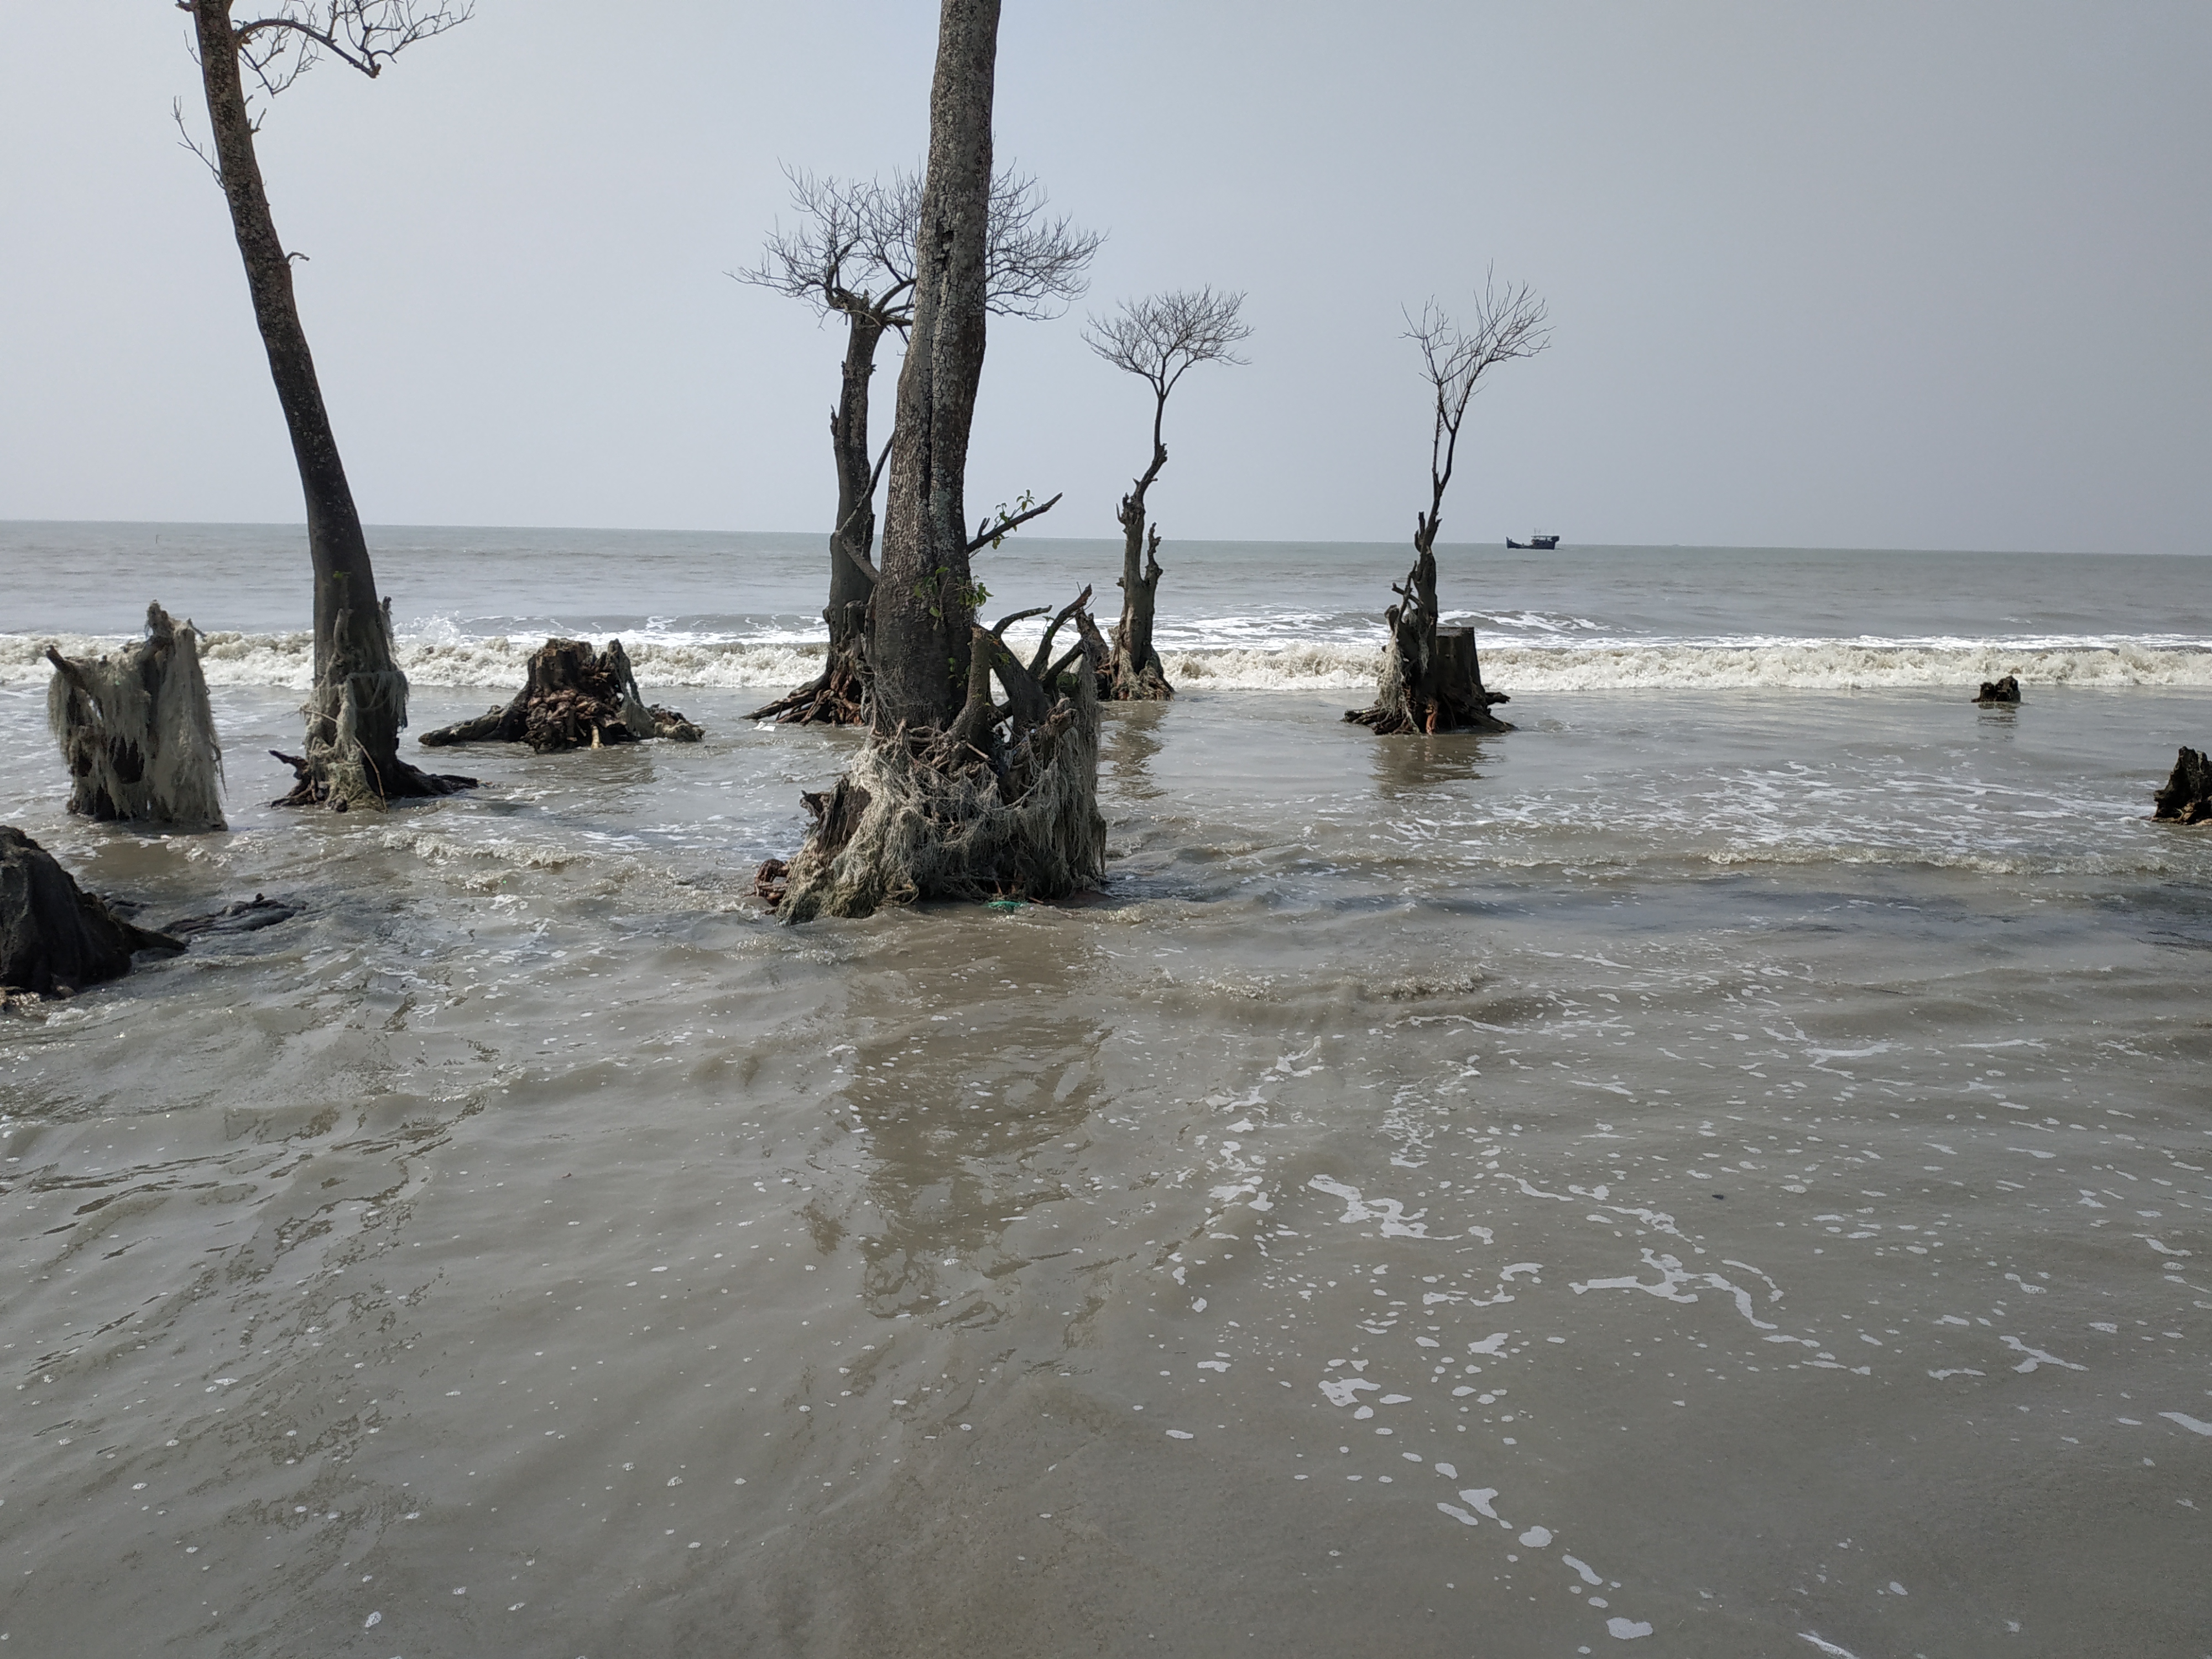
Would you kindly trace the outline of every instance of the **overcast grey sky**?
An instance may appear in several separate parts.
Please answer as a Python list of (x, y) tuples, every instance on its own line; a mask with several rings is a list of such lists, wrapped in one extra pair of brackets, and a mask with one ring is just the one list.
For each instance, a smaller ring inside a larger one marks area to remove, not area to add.
[[(1249, 290), (1250, 367), (1194, 370), (1169, 406), (1170, 465), (1152, 500), (1169, 538), (1399, 538), (1424, 497), (1427, 417), (1399, 307), (1463, 295), (1489, 263), (1550, 299), (1558, 342), (1548, 356), (1503, 368), (1472, 416), (1444, 539), (1488, 540), (1541, 525), (1583, 542), (2212, 551), (2212, 6), (2179, 4), (1301, 3), (1294, 0), (1006, 0), (1000, 57), (998, 153), (1041, 176), (1057, 206), (1109, 233), (1087, 303), (1203, 282)], [(376, 83), (326, 64), (270, 110), (259, 149), (326, 392), (362, 512), (372, 522), (824, 529), (835, 499), (825, 432), (841, 341), (799, 304), (731, 283), (784, 204), (779, 162), (868, 173), (920, 157), (937, 9), (925, 0), (826, 4), (482, 0), (470, 24), (408, 53)], [(170, 125), (171, 100), (204, 131), (183, 18), (163, 0), (9, 1), (0, 99), (0, 517), (295, 520), (299, 494), (219, 193)], [(1146, 394), (1082, 348), (1079, 310), (1056, 323), (994, 323), (968, 486), (971, 504), (1065, 489), (1051, 534), (1115, 535), (1114, 501), (1146, 457)]]

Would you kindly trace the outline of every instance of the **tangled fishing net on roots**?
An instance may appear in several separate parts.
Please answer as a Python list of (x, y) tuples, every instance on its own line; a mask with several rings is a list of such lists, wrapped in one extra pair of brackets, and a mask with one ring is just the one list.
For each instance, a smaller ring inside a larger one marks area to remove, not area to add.
[(57, 670), (48, 691), (48, 721), (71, 776), (69, 811), (94, 819), (158, 823), (185, 829), (225, 829), (221, 804), (222, 756), (198, 653), (199, 634), (189, 621), (179, 624), (157, 605), (150, 605), (143, 638), (90, 662), (73, 661), (50, 647), (46, 655)]

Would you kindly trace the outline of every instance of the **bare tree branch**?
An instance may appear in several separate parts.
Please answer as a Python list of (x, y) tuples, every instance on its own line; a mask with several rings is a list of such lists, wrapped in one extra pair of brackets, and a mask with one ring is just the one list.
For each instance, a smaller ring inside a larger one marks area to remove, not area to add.
[(1233, 348), (1253, 331), (1240, 318), (1244, 293), (1217, 293), (1209, 287), (1195, 290), (1179, 290), (1121, 302), (1114, 316), (1091, 319), (1084, 334), (1086, 344), (1107, 362), (1144, 379), (1162, 403), (1188, 367), (1215, 361), (1241, 365), (1246, 362)]
[[(374, 79), (400, 51), (457, 27), (472, 15), (474, 0), (443, 3), (437, 0), (282, 0), (270, 14), (229, 25), (240, 64), (267, 96), (283, 93), (325, 54)], [(195, 11), (194, 0), (174, 0), (179, 10)]]
[[(858, 315), (904, 332), (912, 317), (915, 248), (921, 214), (921, 182), (918, 174), (903, 169), (882, 180), (846, 180), (786, 167), (798, 225), (787, 232), (780, 224), (768, 240), (758, 264), (729, 274), (737, 281), (813, 303), (820, 313)], [(1032, 319), (1049, 319), (1086, 289), (1086, 268), (1103, 239), (1101, 234), (1081, 230), (1066, 216), (1048, 216), (1046, 195), (1036, 181), (1009, 168), (993, 177), (986, 269), (988, 308), (995, 314)]]
[(1417, 343), (1434, 396), (1431, 465), (1432, 494), (1430, 536), (1453, 469), (1457, 436), (1468, 404), (1486, 373), (1500, 362), (1536, 356), (1550, 344), (1547, 306), (1524, 283), (1500, 286), (1488, 272), (1482, 289), (1476, 293), (1469, 323), (1461, 326), (1431, 297), (1418, 319), (1407, 313), (1407, 337)]
[(966, 550), (972, 554), (988, 545), (995, 547), (1015, 528), (1048, 512), (1063, 497), (1063, 491), (1041, 504), (1010, 515), (1003, 505), (999, 508), (997, 521), (985, 521)]

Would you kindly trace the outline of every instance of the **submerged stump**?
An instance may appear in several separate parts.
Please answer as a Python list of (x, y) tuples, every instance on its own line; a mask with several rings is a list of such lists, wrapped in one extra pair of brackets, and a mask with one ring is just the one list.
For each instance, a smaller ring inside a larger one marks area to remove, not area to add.
[(71, 660), (50, 646), (46, 654), (56, 671), (48, 692), (48, 724), (70, 774), (70, 811), (98, 820), (149, 822), (195, 830), (225, 829), (220, 799), (222, 757), (198, 650), (199, 635), (188, 621), (179, 624), (157, 604), (148, 606), (145, 636), (112, 654), (85, 662)]
[(114, 915), (99, 897), (85, 892), (46, 851), (19, 830), (0, 825), (0, 999), (11, 991), (41, 997), (70, 995), (88, 985), (117, 978), (130, 971), (135, 952), (151, 950), (176, 953), (185, 947), (180, 939), (138, 927)]
[(2203, 753), (2182, 745), (2168, 782), (2154, 795), (2154, 819), (2193, 825), (2212, 821), (2212, 759)]
[(1096, 806), (1099, 715), (1095, 659), (1081, 639), (1055, 662), (1049, 655), (1057, 632), (1089, 599), (1088, 589), (1055, 617), (1026, 665), (1002, 641), (1012, 616), (991, 629), (972, 627), (967, 701), (948, 728), (875, 730), (850, 770), (831, 790), (802, 797), (815, 824), (804, 847), (789, 862), (770, 860), (756, 874), (757, 890), (787, 921), (868, 915), (882, 906), (930, 899), (1024, 898), (1054, 902), (1100, 886), (1104, 878), (1105, 824)]
[(1974, 701), (1978, 706), (2017, 706), (2022, 702), (2021, 688), (2016, 676), (2008, 675), (1996, 681), (1981, 683)]
[(626, 653), (618, 638), (596, 654), (587, 641), (550, 638), (530, 659), (526, 685), (507, 705), (492, 708), (485, 714), (422, 734), (418, 741), (428, 747), (472, 742), (524, 742), (540, 754), (659, 738), (686, 742), (700, 740), (702, 730), (677, 711), (644, 703)]

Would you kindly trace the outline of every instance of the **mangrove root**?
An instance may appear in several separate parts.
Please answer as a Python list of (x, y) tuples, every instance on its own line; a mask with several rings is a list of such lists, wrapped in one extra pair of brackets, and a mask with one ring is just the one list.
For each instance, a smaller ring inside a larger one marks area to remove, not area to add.
[(1488, 712), (1492, 706), (1510, 702), (1508, 695), (1486, 690), (1482, 684), (1473, 629), (1463, 627), (1436, 627), (1431, 617), (1425, 629), (1419, 619), (1407, 617), (1398, 606), (1386, 613), (1394, 634), (1386, 651), (1376, 703), (1368, 708), (1346, 712), (1345, 719), (1385, 734), (1463, 731), (1500, 732), (1514, 729)]
[(611, 640), (604, 652), (594, 653), (587, 641), (550, 638), (530, 658), (526, 684), (512, 701), (478, 717), (425, 733), (418, 740), (428, 747), (475, 742), (525, 742), (536, 752), (546, 753), (658, 738), (691, 743), (702, 736), (702, 729), (676, 711), (644, 704), (621, 641)]
[(48, 692), (48, 723), (70, 774), (70, 811), (94, 819), (150, 822), (196, 830), (226, 828), (220, 801), (222, 758), (198, 651), (198, 635), (189, 621), (179, 625), (157, 605), (149, 605), (144, 638), (89, 662), (71, 661), (50, 646), (46, 654), (56, 671)]
[(1095, 663), (1081, 640), (1055, 661), (1050, 654), (1057, 631), (1089, 600), (1087, 591), (1057, 616), (1026, 665), (1002, 641), (1008, 617), (992, 629), (972, 627), (967, 702), (948, 728), (874, 731), (849, 772), (832, 790), (802, 798), (815, 823), (805, 844), (787, 866), (770, 860), (756, 876), (757, 890), (793, 923), (823, 915), (864, 917), (881, 906), (934, 898), (1061, 900), (1103, 880), (1105, 826), (1096, 805), (1099, 720)]
[(381, 811), (393, 799), (441, 797), (477, 786), (474, 777), (428, 773), (408, 764), (398, 753), (398, 734), (405, 727), (409, 682), (393, 659), (389, 600), (369, 611), (338, 611), (326, 646), (319, 633), (317, 678), (303, 711), (307, 718), (304, 757), (269, 751), (295, 769), (295, 786), (271, 805)]
[(1978, 706), (1998, 706), (2018, 705), (2022, 702), (2021, 689), (2016, 676), (2008, 675), (1998, 680), (1982, 683), (1974, 700)]
[(181, 951), (182, 939), (141, 928), (116, 915), (100, 898), (85, 892), (37, 842), (13, 827), (0, 826), (0, 996), (10, 991), (40, 997), (68, 996), (90, 984), (118, 978), (130, 970), (134, 953), (141, 951)]
[(2203, 753), (2183, 745), (2168, 782), (2155, 795), (2154, 818), (2188, 824), (2212, 822), (2212, 761)]
[(772, 720), (780, 724), (866, 725), (870, 718), (872, 679), (866, 652), (866, 602), (856, 602), (846, 607), (848, 613), (841, 625), (834, 625), (823, 672), (811, 683), (746, 716), (750, 720)]

